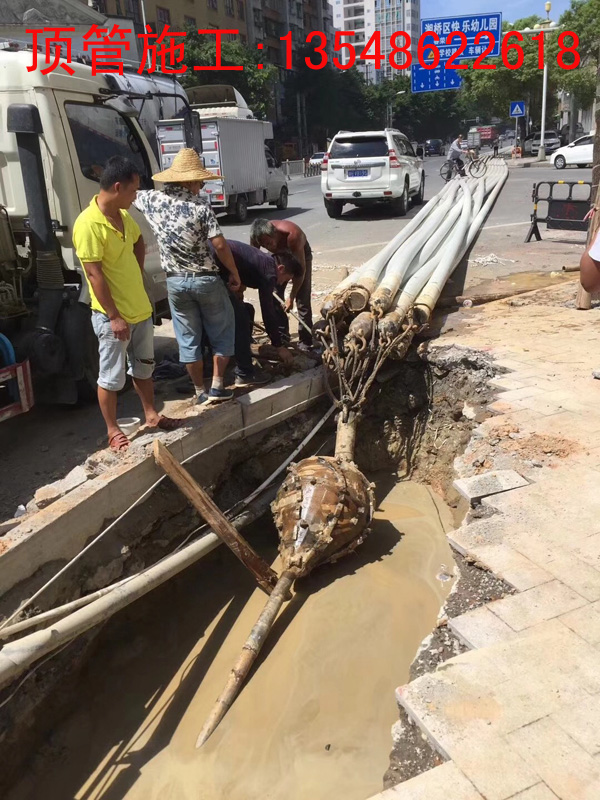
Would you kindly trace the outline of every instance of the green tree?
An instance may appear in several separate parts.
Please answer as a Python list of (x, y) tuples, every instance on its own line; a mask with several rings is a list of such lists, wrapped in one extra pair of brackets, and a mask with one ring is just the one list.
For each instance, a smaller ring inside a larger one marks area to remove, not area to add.
[(183, 86), (187, 88), (196, 85), (219, 84), (225, 83), (233, 86), (240, 92), (257, 118), (266, 118), (274, 104), (274, 87), (277, 76), (277, 69), (272, 65), (264, 64), (263, 69), (258, 69), (258, 64), (264, 61), (264, 57), (239, 41), (223, 41), (221, 49), (221, 65), (226, 66), (243, 66), (243, 70), (227, 71), (216, 70), (212, 71), (194, 70), (194, 66), (203, 67), (216, 66), (216, 38), (211, 35), (199, 34), (193, 29), (187, 31), (185, 53), (185, 63), (189, 70), (181, 76)]

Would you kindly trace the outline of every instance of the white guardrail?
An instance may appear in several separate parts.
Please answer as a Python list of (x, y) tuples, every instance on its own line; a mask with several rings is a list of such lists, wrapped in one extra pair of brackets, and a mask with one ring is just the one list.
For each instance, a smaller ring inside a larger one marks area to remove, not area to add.
[(282, 162), (282, 169), (285, 175), (290, 179), (294, 177), (314, 177), (320, 175), (320, 165), (310, 165), (302, 159), (298, 160), (286, 160)]

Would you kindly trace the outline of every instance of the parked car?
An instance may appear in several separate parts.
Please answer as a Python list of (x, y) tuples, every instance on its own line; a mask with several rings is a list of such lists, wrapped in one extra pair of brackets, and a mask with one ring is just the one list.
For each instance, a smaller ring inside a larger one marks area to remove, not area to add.
[(573, 143), (560, 148), (553, 153), (550, 158), (551, 163), (558, 169), (563, 169), (568, 165), (576, 165), (579, 167), (584, 167), (593, 164), (594, 132), (574, 140)]
[(317, 152), (312, 155), (309, 160), (309, 165), (314, 166), (320, 166), (326, 153), (322, 152)]
[(387, 202), (396, 214), (402, 216), (407, 213), (410, 197), (415, 205), (423, 203), (425, 179), (423, 166), (408, 138), (398, 130), (388, 129), (378, 131), (340, 132), (333, 138), (328, 152), (322, 161), (321, 185), (326, 211), (331, 218), (339, 218), (346, 203), (360, 207), (377, 202)]
[[(539, 149), (541, 142), (541, 132), (530, 134), (524, 139), (523, 148), (523, 155), (528, 156), (534, 156), (538, 155)], [(558, 133), (555, 131), (546, 131), (544, 139), (545, 149), (546, 155), (553, 152), (560, 148), (560, 139)]]
[(439, 139), (429, 139), (425, 141), (424, 151), (426, 156), (432, 156), (436, 155), (441, 156), (445, 155), (446, 150), (443, 141)]

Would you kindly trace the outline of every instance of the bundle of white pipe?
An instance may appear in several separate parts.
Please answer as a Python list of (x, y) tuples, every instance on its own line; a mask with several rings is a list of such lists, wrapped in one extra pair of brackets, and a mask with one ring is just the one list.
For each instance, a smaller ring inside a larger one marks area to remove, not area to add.
[(414, 305), (424, 322), (429, 317), (446, 282), (472, 243), (508, 176), (508, 168), (503, 161), (492, 159), (487, 162), (486, 174), (481, 178), (453, 179), (378, 253), (339, 284), (325, 301), (322, 311), (326, 314), (332, 303), (354, 288), (360, 288), (368, 292), (370, 310), (382, 319), (380, 325), (385, 326), (391, 322), (395, 329)]

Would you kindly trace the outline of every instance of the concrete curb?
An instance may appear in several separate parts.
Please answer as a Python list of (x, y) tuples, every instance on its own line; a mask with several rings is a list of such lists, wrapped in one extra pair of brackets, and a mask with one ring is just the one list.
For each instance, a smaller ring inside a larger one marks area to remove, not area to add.
[[(153, 460), (151, 446), (154, 436), (140, 448), (138, 460), (117, 466), (75, 488), (63, 497), (25, 519), (1, 539), (7, 548), (0, 556), (0, 597), (52, 561), (59, 564), (72, 558), (105, 526), (106, 521), (118, 517), (163, 474)], [(170, 450), (180, 462), (229, 436), (235, 439), (250, 438), (305, 410), (326, 393), (325, 376), (321, 367), (291, 376), (246, 394), (223, 406), (204, 412), (201, 418), (203, 424), (191, 431), (176, 431), (180, 436), (174, 440), (172, 433), (166, 441)], [(204, 457), (215, 457), (210, 451)]]

